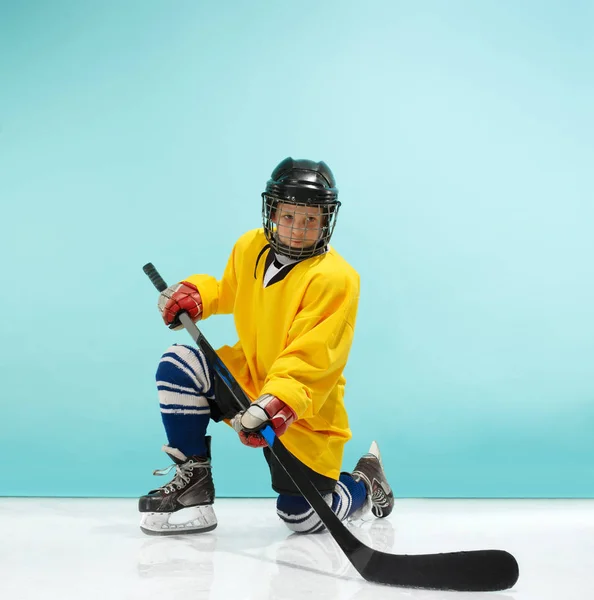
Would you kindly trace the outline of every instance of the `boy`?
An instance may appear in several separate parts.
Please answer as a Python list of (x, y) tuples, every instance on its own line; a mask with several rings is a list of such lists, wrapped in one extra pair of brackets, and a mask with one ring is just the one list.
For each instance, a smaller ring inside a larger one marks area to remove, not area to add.
[(375, 441), (351, 473), (340, 473), (344, 444), (352, 437), (343, 400), (345, 381), (343, 374), (353, 337), (359, 292), (359, 276), (329, 245), (340, 205), (333, 173), (324, 162), (286, 158), (274, 170), (262, 196), (263, 229), (249, 231), (236, 242), (221, 281), (206, 275), (193, 275), (161, 293), (158, 304), (164, 322), (173, 329), (179, 328), (178, 313), (185, 310), (194, 321), (211, 315), (233, 313), (240, 341), (232, 347), (224, 346), (216, 352), (253, 402), (245, 412), (233, 401), (199, 348), (177, 344), (168, 349), (158, 365), (157, 382), (161, 412), (169, 444), (162, 448), (175, 462), (176, 474), (171, 482), (140, 498), (141, 530), (152, 535), (206, 532), (217, 526), (213, 505), (215, 496), (210, 463), (210, 438), (205, 435), (209, 420), (228, 420), (246, 446), (262, 448), (271, 472), (272, 488), (278, 493), (277, 514), (293, 532), (311, 533), (323, 530), (323, 524), (269, 451), (259, 431), (269, 423), (288, 450), (302, 463), (310, 478), (340, 520), (358, 518), (371, 508), (376, 517), (389, 516), (394, 502)]

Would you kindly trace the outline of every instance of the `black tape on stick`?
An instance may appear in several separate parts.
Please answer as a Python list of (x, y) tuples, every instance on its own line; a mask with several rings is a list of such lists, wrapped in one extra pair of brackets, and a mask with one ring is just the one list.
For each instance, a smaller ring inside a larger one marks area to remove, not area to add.
[(147, 263), (142, 269), (149, 278), (157, 290), (160, 292), (164, 291), (168, 286), (158, 272), (152, 263)]

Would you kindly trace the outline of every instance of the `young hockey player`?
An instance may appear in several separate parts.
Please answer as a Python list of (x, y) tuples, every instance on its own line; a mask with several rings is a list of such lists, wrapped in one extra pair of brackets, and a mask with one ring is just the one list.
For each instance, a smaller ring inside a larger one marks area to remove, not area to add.
[(311, 480), (341, 520), (358, 518), (371, 509), (375, 517), (389, 516), (394, 502), (375, 441), (350, 473), (340, 471), (344, 445), (352, 437), (343, 400), (345, 384), (344, 371), (353, 338), (359, 293), (359, 274), (329, 245), (340, 205), (334, 176), (326, 163), (286, 158), (274, 170), (262, 196), (263, 228), (247, 232), (236, 242), (221, 280), (205, 275), (193, 275), (161, 292), (158, 304), (164, 322), (173, 329), (181, 327), (177, 318), (180, 311), (186, 311), (194, 321), (216, 314), (233, 314), (239, 340), (233, 347), (224, 346), (216, 352), (252, 401), (250, 408), (242, 412), (198, 347), (173, 344), (161, 358), (156, 375), (161, 414), (169, 443), (162, 448), (174, 460), (176, 472), (171, 482), (140, 498), (141, 528), (147, 535), (194, 533), (215, 529), (217, 522), (213, 507), (215, 496), (211, 467), (210, 439), (206, 434), (209, 421), (227, 420), (237, 431), (242, 444), (263, 449), (271, 474), (272, 489), (278, 493), (277, 514), (292, 531), (307, 533), (320, 531), (325, 527), (271, 453), (259, 431), (269, 423), (284, 445), (303, 465)]

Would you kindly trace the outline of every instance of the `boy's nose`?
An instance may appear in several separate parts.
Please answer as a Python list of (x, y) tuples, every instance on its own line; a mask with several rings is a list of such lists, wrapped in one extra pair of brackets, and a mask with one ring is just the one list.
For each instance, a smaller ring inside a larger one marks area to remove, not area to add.
[(293, 229), (292, 233), (293, 237), (297, 237), (302, 238), (304, 235), (306, 227), (305, 222), (304, 220), (296, 220), (292, 229)]

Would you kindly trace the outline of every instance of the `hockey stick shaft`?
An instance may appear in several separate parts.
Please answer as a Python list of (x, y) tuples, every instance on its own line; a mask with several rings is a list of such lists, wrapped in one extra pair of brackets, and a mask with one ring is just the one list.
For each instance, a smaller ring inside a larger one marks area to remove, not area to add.
[[(373, 550), (362, 543), (349, 531), (332, 511), (310, 480), (300, 464), (278, 439), (271, 427), (267, 426), (261, 432), (272, 453), (318, 516), (351, 563), (366, 580), (391, 585), (418, 588), (469, 591), (490, 591), (507, 589), (513, 586), (518, 578), (518, 566), (514, 556), (502, 550), (485, 550), (425, 555), (395, 555)], [(248, 408), (251, 401), (186, 312), (179, 314), (179, 320), (205, 355), (206, 359), (241, 406)], [(168, 287), (152, 264), (148, 263), (143, 269), (158, 290), (163, 291)]]

